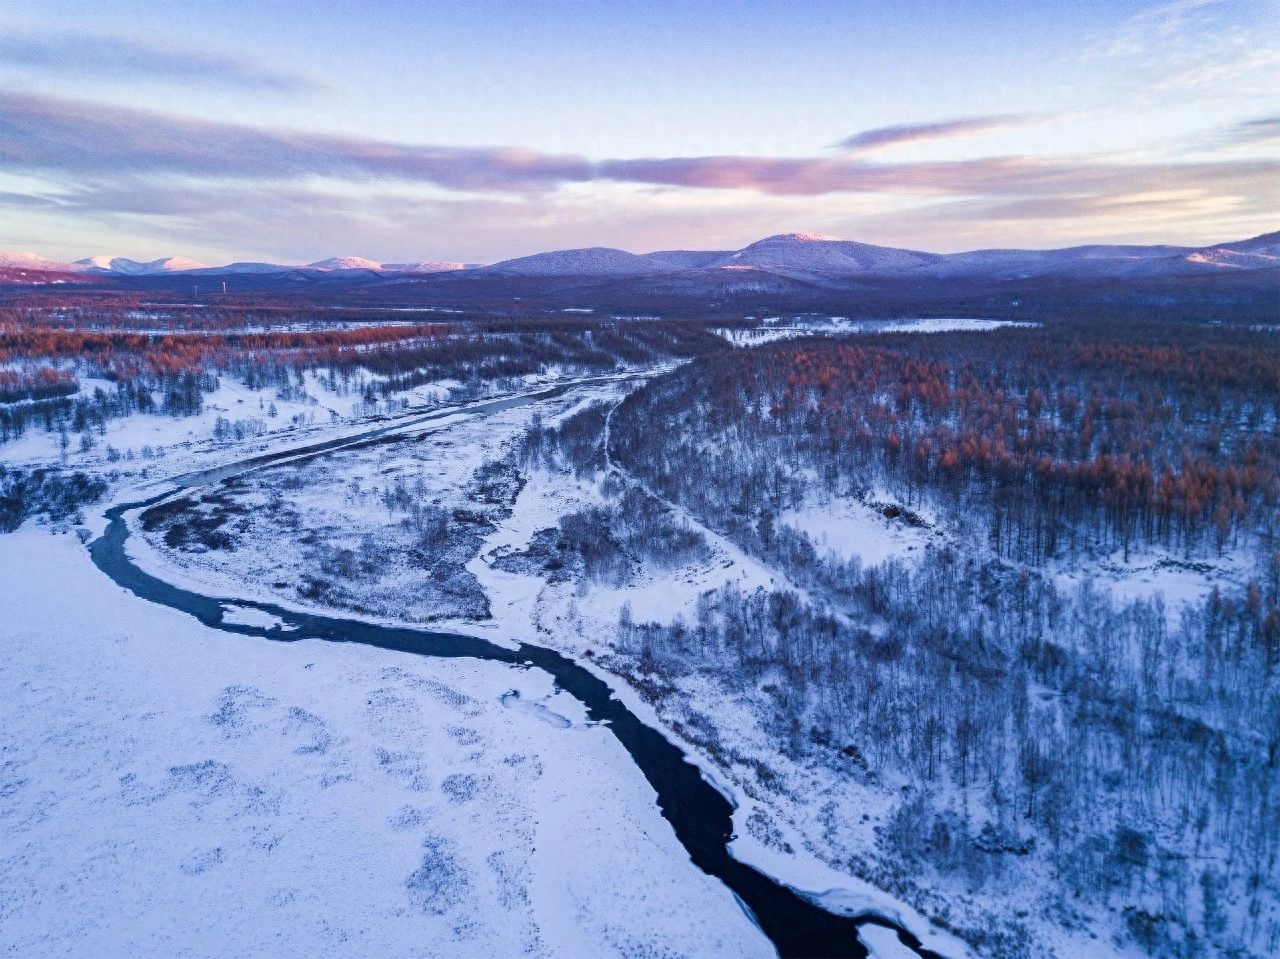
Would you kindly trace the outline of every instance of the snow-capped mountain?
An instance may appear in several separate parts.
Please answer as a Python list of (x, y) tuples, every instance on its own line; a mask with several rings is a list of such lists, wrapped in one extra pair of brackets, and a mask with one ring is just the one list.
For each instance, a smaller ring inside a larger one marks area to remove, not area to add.
[(205, 268), (199, 272), (212, 273), (265, 274), (298, 271), (318, 271), (328, 273), (340, 273), (346, 271), (368, 271), (388, 273), (430, 273), (447, 272), (471, 268), (473, 266), (455, 261), (424, 261), (400, 263), (384, 263), (356, 256), (336, 256), (304, 265), (263, 262), (237, 262), (217, 267)]
[(246, 261), (240, 261), (221, 266), (213, 267), (207, 267), (190, 272), (204, 275), (211, 274), (275, 274), (304, 269), (304, 267), (266, 262)]
[(56, 272), (73, 272), (80, 269), (73, 264), (63, 262), (34, 254), (23, 252), (0, 252), (0, 269), (7, 269)]
[(123, 257), (116, 257), (108, 255), (98, 255), (76, 261), (74, 265), (89, 271), (137, 276), (191, 271), (204, 268), (205, 264), (186, 257), (178, 256), (143, 262)]
[(337, 256), (307, 264), (307, 268), (327, 271), (344, 270), (367, 270), (380, 271), (384, 268), (381, 263), (356, 256)]
[(433, 273), (450, 272), (478, 267), (478, 264), (467, 264), (455, 261), (421, 261), (419, 262), (397, 263), (385, 263), (381, 265), (381, 269), (386, 272), (405, 273)]

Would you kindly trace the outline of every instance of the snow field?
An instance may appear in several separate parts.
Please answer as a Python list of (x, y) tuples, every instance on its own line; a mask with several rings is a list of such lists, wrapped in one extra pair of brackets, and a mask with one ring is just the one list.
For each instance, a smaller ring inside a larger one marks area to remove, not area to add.
[(288, 644), (217, 633), (178, 613), (139, 601), (103, 579), (74, 538), (31, 527), (0, 539), (0, 562), (13, 586), (0, 594), (0, 618), (7, 624), (0, 682), (0, 939), (13, 956), (315, 956), (459, 956), (770, 955), (770, 947), (724, 888), (695, 869), (656, 810), (651, 789), (607, 731), (589, 725), (543, 673), (478, 662), (427, 660), (361, 647), (306, 641)]

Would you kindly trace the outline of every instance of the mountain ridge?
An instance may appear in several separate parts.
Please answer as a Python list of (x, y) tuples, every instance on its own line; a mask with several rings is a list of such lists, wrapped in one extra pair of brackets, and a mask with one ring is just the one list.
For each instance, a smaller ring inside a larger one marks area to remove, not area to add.
[[(1093, 244), (1047, 249), (986, 248), (947, 254), (870, 244), (813, 233), (782, 233), (763, 238), (736, 250), (659, 250), (640, 254), (608, 246), (546, 251), (487, 264), (440, 261), (385, 263), (356, 256), (336, 256), (303, 265), (245, 261), (210, 267), (181, 255), (145, 261), (100, 254), (69, 263), (30, 253), (0, 251), (0, 268), (35, 272), (82, 273), (109, 276), (278, 274), (329, 275), (372, 273), (389, 278), (446, 273), (547, 280), (557, 278), (616, 280), (683, 276), (693, 279), (747, 271), (824, 284), (897, 277), (942, 280), (957, 278), (1020, 279), (1057, 276), (1096, 279), (1198, 275), (1280, 267), (1280, 231), (1204, 246)], [(715, 285), (734, 281), (716, 278)]]

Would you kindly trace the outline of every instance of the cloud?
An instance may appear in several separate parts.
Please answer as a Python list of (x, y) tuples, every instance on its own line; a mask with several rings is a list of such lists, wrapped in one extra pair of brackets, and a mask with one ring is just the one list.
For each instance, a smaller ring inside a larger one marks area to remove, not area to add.
[(780, 158), (730, 156), (602, 161), (596, 168), (599, 177), (622, 181), (706, 189), (738, 189), (783, 196), (847, 193), (882, 193), (915, 196), (945, 196), (1104, 195), (1193, 188), (1267, 196), (1274, 202), (1280, 186), (1280, 159), (1233, 159), (1196, 163), (1123, 162), (1090, 156), (1053, 160), (1024, 156), (992, 157), (955, 161), (886, 163), (820, 158)]
[[(393, 258), (420, 254), (396, 249), (406, 236), (446, 236), (450, 248), (428, 252), (446, 258), (485, 259), (485, 252), (519, 242), (521, 247), (625, 243), (627, 238), (691, 235), (726, 236), (715, 224), (760, 225), (763, 232), (819, 226), (830, 233), (864, 222), (874, 227), (878, 240), (915, 243), (930, 222), (951, 237), (1026, 237), (1041, 223), (1084, 238), (1091, 228), (1134, 235), (1138, 224), (1173, 224), (1186, 235), (1204, 224), (1251, 223), (1280, 216), (1280, 158), (1229, 154), (1179, 162), (1093, 154), (1069, 157), (997, 156), (922, 162), (872, 160), (858, 155), (591, 158), (510, 147), (477, 148), (403, 143), (294, 130), (272, 129), (37, 95), (0, 92), (0, 174), (16, 174), (24, 192), (0, 196), (1, 228), (12, 234), (23, 223), (98, 224), (122, 236), (173, 237), (201, 247), (193, 252), (209, 259), (209, 243), (244, 254), (247, 248), (290, 250), (319, 241)], [(1230, 128), (1238, 138), (1271, 136), (1279, 118), (1265, 117)]]
[(896, 125), (870, 129), (853, 135), (835, 144), (836, 148), (852, 152), (864, 152), (907, 144), (947, 138), (979, 135), (1041, 121), (1039, 117), (1017, 114), (978, 116), (926, 123)]
[(1280, 116), (1269, 116), (1241, 122), (1228, 127), (1221, 136), (1219, 142), (1234, 145), (1251, 145), (1280, 140)]
[(57, 201), (48, 197), (34, 194), (21, 193), (10, 191), (0, 191), (0, 205), (41, 209), (49, 209), (58, 208), (61, 204)]
[(456, 192), (545, 194), (569, 185), (601, 181), (710, 190), (745, 190), (774, 196), (814, 196), (838, 193), (896, 193), (915, 196), (1133, 193), (1172, 188), (1202, 188), (1256, 192), (1266, 185), (1272, 195), (1280, 160), (1238, 158), (1196, 163), (1121, 162), (1095, 156), (1051, 160), (1028, 156), (986, 157), (952, 161), (873, 162), (855, 157), (698, 156), (592, 160), (578, 155), (552, 154), (517, 147), (461, 147), (413, 144), (207, 121), (161, 113), (24, 94), (0, 94), (0, 170), (96, 180), (162, 176), (217, 180), (298, 181), (315, 177), (357, 182), (381, 180), (430, 185)]
[(1080, 62), (1091, 68), (1108, 64), (1123, 71), (1130, 84), (1145, 91), (1148, 98), (1219, 96), (1235, 99), (1274, 94), (1280, 50), (1275, 29), (1275, 6), (1273, 0), (1177, 0), (1141, 12), (1124, 21), (1111, 35), (1097, 39), (1083, 54)]
[(314, 78), (269, 67), (244, 58), (118, 36), (81, 32), (61, 31), (36, 33), (7, 33), (0, 36), (0, 65), (49, 76), (128, 81), (154, 81), (205, 87), (212, 85), (293, 93), (323, 90), (325, 86)]
[(220, 179), (292, 180), (312, 176), (360, 180), (381, 178), (433, 184), (450, 189), (474, 191), (548, 189), (562, 183), (592, 178), (590, 163), (582, 157), (549, 155), (519, 148), (467, 148), (406, 144), (317, 133), (262, 128), (86, 102), (19, 93), (0, 93), (0, 170), (53, 173), (95, 177), (163, 174)]

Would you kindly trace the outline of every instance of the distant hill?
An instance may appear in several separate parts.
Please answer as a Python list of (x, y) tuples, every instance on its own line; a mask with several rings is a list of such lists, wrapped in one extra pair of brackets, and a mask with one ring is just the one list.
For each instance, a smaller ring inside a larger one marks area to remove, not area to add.
[(654, 259), (617, 249), (596, 247), (549, 252), (503, 261), (480, 269), (486, 272), (525, 276), (602, 276), (641, 275), (665, 272), (677, 268)]
[(113, 273), (135, 276), (163, 273), (184, 272), (201, 269), (206, 265), (189, 258), (177, 256), (142, 262), (123, 257), (116, 257), (105, 255), (99, 255), (76, 261), (73, 265), (92, 272)]
[(247, 261), (209, 267), (179, 256), (144, 262), (102, 255), (68, 264), (29, 253), (0, 253), (0, 286), (31, 288), (57, 283), (185, 293), (249, 293), (323, 297), (322, 303), (357, 295), (364, 304), (402, 302), (434, 306), (500, 308), (507, 304), (577, 307), (587, 304), (626, 313), (702, 314), (733, 309), (876, 311), (910, 310), (933, 304), (973, 312), (1000, 308), (1027, 311), (1032, 297), (1042, 308), (1070, 302), (1077, 308), (1123, 316), (1124, 303), (1140, 304), (1146, 315), (1184, 315), (1189, 302), (1195, 315), (1280, 315), (1280, 233), (1200, 247), (1098, 244), (1046, 250), (986, 249), (947, 254), (874, 245), (813, 233), (785, 233), (764, 238), (737, 250), (662, 250), (641, 254), (605, 247), (549, 251), (482, 266), (455, 261), (381, 262), (355, 256), (337, 256), (302, 265)]

